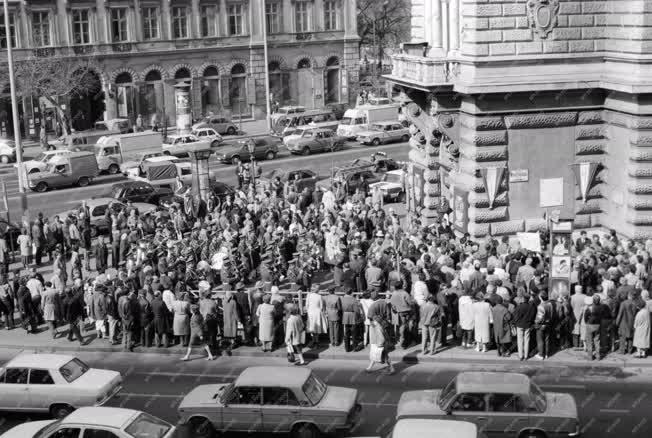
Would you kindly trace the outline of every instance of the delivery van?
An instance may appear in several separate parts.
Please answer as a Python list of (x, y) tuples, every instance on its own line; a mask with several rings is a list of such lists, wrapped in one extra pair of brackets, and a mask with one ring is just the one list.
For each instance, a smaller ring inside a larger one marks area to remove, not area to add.
[(383, 121), (390, 121), (394, 120), (398, 121), (399, 109), (399, 105), (395, 104), (387, 105), (365, 105), (359, 106), (353, 109), (346, 110), (337, 128), (337, 134), (348, 139), (355, 139), (360, 132), (369, 130), (371, 124)]
[(161, 151), (162, 141), (162, 137), (161, 133), (152, 131), (126, 134), (106, 136), (99, 139), (95, 146), (95, 152), (99, 169), (110, 174), (117, 174), (120, 170), (120, 165), (128, 161), (138, 159), (143, 152), (156, 152)]
[(39, 192), (44, 192), (52, 188), (68, 187), (75, 185), (82, 187), (88, 186), (99, 173), (98, 167), (95, 155), (91, 152), (73, 152), (56, 156), (50, 159), (48, 166), (46, 170), (28, 175), (28, 184), (31, 190)]

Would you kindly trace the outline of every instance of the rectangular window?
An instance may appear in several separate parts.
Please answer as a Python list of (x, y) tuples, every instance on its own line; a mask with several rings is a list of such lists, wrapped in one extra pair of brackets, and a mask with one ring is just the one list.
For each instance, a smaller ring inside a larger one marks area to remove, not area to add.
[[(7, 32), (5, 26), (4, 15), (0, 15), (0, 49), (7, 49)], [(12, 47), (16, 48), (17, 44), (15, 25), (15, 19), (14, 15), (10, 13), (9, 20), (9, 27), (10, 33), (12, 37), (11, 42), (12, 40)]]
[(42, 47), (51, 45), (50, 30), (50, 19), (49, 12), (45, 11), (32, 12), (32, 27), (33, 43), (35, 47)]
[(241, 4), (232, 4), (228, 6), (228, 26), (229, 35), (235, 36), (236, 35), (243, 35), (243, 28), (244, 6)]
[(127, 12), (127, 8), (111, 8), (111, 30), (112, 42), (123, 42), (128, 41), (128, 31)]
[(172, 7), (173, 34), (173, 38), (177, 39), (181, 39), (188, 38), (188, 11), (186, 7)]
[(324, 30), (338, 30), (337, 9), (337, 1), (328, 0), (324, 2)]
[(281, 7), (280, 3), (268, 3), (265, 5), (266, 11), (266, 29), (268, 34), (274, 34), (280, 32), (280, 15)]
[(146, 7), (142, 9), (143, 31), (143, 36), (145, 40), (154, 40), (159, 39), (159, 23), (158, 14), (159, 16), (158, 8), (154, 7)]
[(295, 32), (300, 33), (307, 32), (309, 29), (309, 3), (305, 1), (300, 1), (295, 4)]
[(216, 8), (213, 6), (201, 6), (201, 35), (204, 37), (213, 37), (217, 35), (216, 26)]
[(73, 40), (74, 44), (90, 44), (90, 30), (89, 11), (86, 9), (76, 9), (72, 11), (72, 20)]

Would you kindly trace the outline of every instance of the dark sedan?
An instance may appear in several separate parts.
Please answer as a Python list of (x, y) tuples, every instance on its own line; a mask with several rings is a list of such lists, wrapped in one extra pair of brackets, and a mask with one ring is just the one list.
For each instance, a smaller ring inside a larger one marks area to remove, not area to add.
[(253, 144), (253, 157), (257, 160), (269, 160), (273, 159), (277, 156), (279, 145), (282, 142), (277, 138), (269, 136), (263, 136), (239, 141), (234, 143), (225, 143), (215, 154), (216, 158), (223, 163), (237, 164), (241, 162), (252, 160), (252, 154), (249, 150)]
[(126, 182), (118, 183), (113, 185), (110, 192), (107, 196), (118, 200), (122, 202), (141, 202), (159, 205), (161, 201), (166, 200), (174, 195), (173, 189), (166, 187), (155, 187), (148, 183), (137, 181), (128, 181)]

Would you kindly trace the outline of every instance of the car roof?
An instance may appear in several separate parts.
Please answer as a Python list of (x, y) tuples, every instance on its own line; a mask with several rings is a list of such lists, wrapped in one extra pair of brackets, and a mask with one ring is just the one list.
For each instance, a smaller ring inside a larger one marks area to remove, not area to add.
[(311, 370), (307, 368), (293, 368), (278, 366), (258, 366), (245, 369), (235, 381), (236, 386), (266, 386), (271, 387), (280, 386), (301, 386), (311, 374)]
[[(103, 205), (111, 203), (116, 203), (120, 204), (120, 202), (113, 198), (109, 197), (97, 197), (99, 198), (89, 199), (91, 200), (86, 200), (86, 204), (89, 209), (90, 209), (99, 205)], [(81, 206), (81, 201), (79, 205)]]
[(139, 411), (130, 409), (107, 407), (82, 407), (72, 412), (61, 421), (61, 424), (82, 424), (92, 426), (101, 426), (122, 429), (128, 425), (137, 415), (142, 413)]
[(74, 356), (54, 354), (41, 354), (38, 353), (34, 354), (22, 354), (15, 357), (5, 364), (5, 367), (32, 367), (52, 369), (57, 369), (76, 358)]
[(462, 372), (456, 376), (456, 389), (457, 393), (472, 393), (474, 392), (485, 393), (529, 394), (530, 390), (530, 378), (524, 374), (514, 373), (486, 372)]
[(408, 437), (415, 438), (434, 437), (477, 438), (477, 426), (473, 423), (465, 421), (428, 419), (415, 419), (408, 418), (398, 420), (393, 429), (392, 438), (401, 438)]

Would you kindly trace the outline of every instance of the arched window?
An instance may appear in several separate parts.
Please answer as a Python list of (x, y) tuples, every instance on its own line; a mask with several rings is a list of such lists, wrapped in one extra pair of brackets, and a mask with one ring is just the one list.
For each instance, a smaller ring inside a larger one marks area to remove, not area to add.
[(306, 58), (302, 58), (298, 63), (297, 68), (300, 69), (307, 69), (311, 68), (311, 63), (310, 59)]
[(133, 82), (131, 74), (127, 72), (123, 72), (118, 75), (115, 79), (115, 83), (118, 84), (129, 84)]
[(273, 96), (273, 101), (283, 104), (290, 99), (289, 88), (289, 75), (282, 72), (280, 62), (276, 61), (272, 61), (268, 64), (269, 76), (269, 84), (270, 92)]
[(165, 116), (163, 103), (164, 99), (164, 91), (161, 72), (157, 70), (150, 70), (144, 77), (145, 84), (140, 86), (140, 111), (145, 125), (151, 127), (155, 125), (160, 124)]
[(222, 106), (221, 107), (220, 83), (219, 72), (216, 66), (208, 66), (203, 70), (202, 91), (202, 114), (209, 115), (221, 112)]
[(233, 66), (231, 70), (231, 75), (233, 76), (240, 75), (244, 75), (246, 72), (245, 66), (241, 64), (237, 64)]
[(145, 82), (154, 82), (162, 80), (162, 77), (160, 72), (156, 70), (150, 70), (145, 76)]
[(133, 84), (133, 79), (130, 73), (126, 72), (123, 72), (116, 76), (115, 81), (117, 88), (116, 100), (117, 108), (117, 114), (119, 118), (128, 118), (131, 120), (135, 121), (134, 110), (135, 112), (135, 94)]
[(339, 58), (335, 56), (328, 58), (326, 63), (325, 78), (325, 97), (326, 95), (325, 103), (335, 103), (340, 101), (341, 85), (341, 75)]
[(231, 70), (231, 76), (229, 90), (229, 100), (234, 114), (247, 114), (247, 104), (246, 100), (247, 96), (246, 83), (246, 70), (244, 65), (240, 64), (235, 64)]
[(204, 70), (203, 77), (218, 77), (219, 75), (218, 69), (214, 66), (209, 66)]
[(331, 57), (327, 60), (326, 65), (328, 67), (339, 67), (339, 61), (338, 57), (334, 56), (332, 57)]
[(178, 80), (187, 79), (191, 78), (191, 74), (189, 70), (187, 68), (183, 67), (176, 71), (174, 79)]

